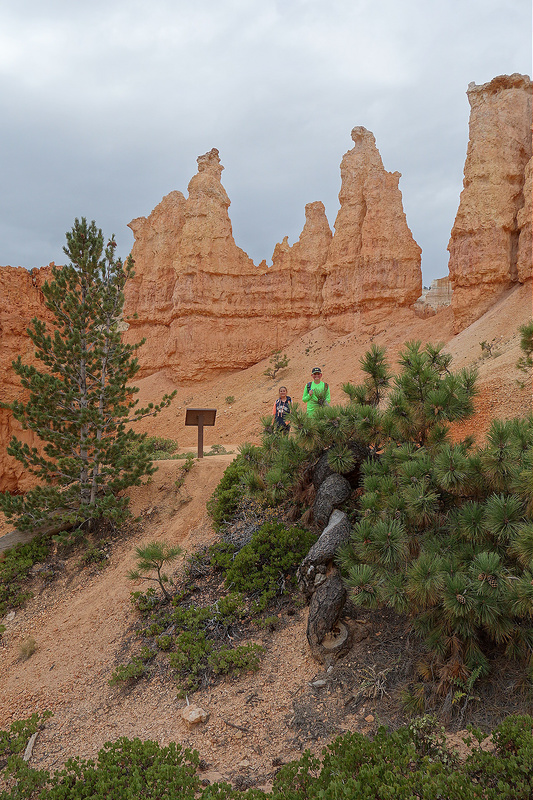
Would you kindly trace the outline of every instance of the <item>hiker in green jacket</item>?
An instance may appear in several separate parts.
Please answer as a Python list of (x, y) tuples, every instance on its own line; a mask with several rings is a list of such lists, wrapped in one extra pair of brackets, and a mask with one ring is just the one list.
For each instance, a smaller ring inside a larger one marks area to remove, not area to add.
[(316, 367), (312, 369), (312, 381), (308, 382), (305, 387), (302, 399), (307, 405), (307, 415), (314, 416), (316, 409), (322, 405), (329, 405), (330, 401), (330, 390), (328, 384), (322, 381), (322, 373), (320, 368)]

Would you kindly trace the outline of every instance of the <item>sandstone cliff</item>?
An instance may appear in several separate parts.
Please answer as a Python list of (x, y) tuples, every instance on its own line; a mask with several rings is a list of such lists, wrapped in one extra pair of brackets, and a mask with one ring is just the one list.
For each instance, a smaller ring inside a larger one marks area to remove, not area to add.
[(448, 248), (450, 253), (449, 274), (453, 287), (452, 305), (456, 331), (462, 330), (482, 315), (504, 291), (518, 281), (523, 281), (531, 277), (531, 186), (525, 187), (526, 167), (532, 156), (531, 141), (532, 83), (528, 76), (514, 74), (510, 76), (500, 76), (483, 85), (470, 84), (467, 93), (471, 109), (469, 128), (469, 141), (464, 171), (464, 185)]
[(169, 193), (147, 218), (134, 219), (130, 224), (136, 240), (132, 251), (137, 275), (127, 288), (126, 312), (130, 327), (128, 338), (132, 341), (146, 335), (147, 344), (139, 354), (143, 375), (165, 368), (177, 376), (183, 372), (190, 378), (199, 378), (211, 372), (248, 367), (303, 333), (321, 324), (345, 333), (353, 329), (355, 316), (378, 309), (384, 315), (389, 308), (412, 305), (421, 292), (420, 251), (407, 226), (398, 185), (400, 174), (385, 172), (372, 133), (357, 127), (351, 134), (356, 146), (344, 157), (341, 167), (342, 185), (339, 197), (341, 205), (332, 237), (322, 202), (306, 205), (306, 222), (299, 239), (291, 248), (286, 237), (274, 250), (271, 268), (264, 261), (257, 267), (234, 242), (228, 210), (230, 202), (220, 180), (222, 169), (216, 148), (198, 159), (198, 172), (189, 183), (187, 200), (180, 192)]
[[(48, 313), (44, 303), (41, 287), (50, 274), (50, 268), (34, 269), (30, 272), (24, 268), (0, 267), (0, 382), (1, 398), (3, 402), (9, 402), (21, 396), (20, 381), (10, 365), (20, 354), (26, 363), (31, 362), (34, 354), (34, 349), (26, 330), (32, 318), (48, 319)], [(10, 411), (0, 408), (0, 491), (8, 491), (22, 490), (30, 484), (21, 464), (7, 455), (6, 448), (14, 434), (31, 445), (35, 445), (35, 438), (30, 431), (22, 432), (19, 424), (12, 416)]]

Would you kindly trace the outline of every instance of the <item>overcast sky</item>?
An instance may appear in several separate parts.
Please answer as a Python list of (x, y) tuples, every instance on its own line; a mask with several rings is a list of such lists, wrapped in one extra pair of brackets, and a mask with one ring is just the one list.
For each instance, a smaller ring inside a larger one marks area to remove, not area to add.
[(423, 283), (447, 274), (447, 243), (459, 202), (468, 137), (469, 104), (465, 93), (469, 82), (483, 83), (502, 73), (531, 73), (531, 0), (142, 0), (0, 0), (0, 265), (31, 267), (63, 262), (64, 235), (77, 215), (96, 220), (106, 236), (115, 233), (122, 256), (130, 250), (134, 239), (126, 224), (137, 216), (147, 216), (164, 195), (176, 189), (184, 192), (197, 167), (195, 158), (214, 147), (219, 148), (235, 240), (257, 263), (264, 258), (270, 263), (275, 244), (287, 234), (292, 245), (303, 228), (305, 203), (322, 199), (332, 229), (338, 208), (340, 159), (353, 145), (349, 132), (359, 124), (373, 131), (386, 170), (402, 172), (400, 183), (408, 223), (422, 250)]

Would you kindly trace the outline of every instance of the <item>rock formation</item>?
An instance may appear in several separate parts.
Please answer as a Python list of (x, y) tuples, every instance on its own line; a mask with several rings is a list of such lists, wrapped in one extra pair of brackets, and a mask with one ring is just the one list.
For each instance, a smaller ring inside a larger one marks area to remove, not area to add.
[[(30, 271), (23, 268), (0, 267), (0, 376), (1, 398), (3, 402), (9, 402), (21, 396), (21, 388), (19, 379), (10, 365), (20, 354), (26, 363), (31, 362), (34, 352), (33, 345), (26, 332), (27, 327), (34, 316), (46, 320), (49, 316), (44, 304), (41, 287), (50, 274), (50, 268), (34, 269)], [(22, 432), (19, 424), (12, 416), (10, 411), (0, 408), (0, 491), (19, 491), (27, 487), (29, 479), (21, 463), (7, 455), (6, 448), (14, 434), (31, 445), (35, 444), (34, 435), (29, 431)]]
[(435, 315), (440, 310), (451, 305), (452, 297), (452, 286), (449, 277), (437, 279), (432, 281), (429, 289), (425, 289), (414, 305), (413, 308), (416, 314), (423, 318)]
[[(127, 286), (126, 312), (130, 326), (127, 339), (134, 341), (146, 335), (147, 343), (139, 354), (143, 375), (166, 368), (179, 375), (184, 370), (189, 378), (199, 378), (213, 371), (244, 368), (260, 360), (315, 325), (319, 314), (319, 287), (311, 274), (316, 256), (325, 250), (320, 237), (332, 238), (323, 212), (313, 203), (307, 210), (307, 221), (298, 243), (291, 249), (285, 242), (277, 246), (273, 265), (269, 270), (264, 262), (258, 268), (234, 242), (228, 211), (230, 202), (220, 180), (222, 168), (217, 149), (212, 150), (198, 159), (199, 173), (190, 181), (188, 200), (179, 191), (167, 195), (148, 217), (135, 219), (130, 224), (136, 238), (132, 253), (135, 260), (136, 276)], [(302, 276), (292, 276), (288, 270), (287, 258), (292, 263), (291, 250), (298, 252)]]
[(524, 175), (524, 185), (523, 189), (524, 205), (519, 209), (517, 217), (517, 222), (519, 233), (518, 248), (517, 271), (517, 277), (519, 282), (524, 283), (532, 277), (532, 215), (533, 211), (532, 207), (533, 185), (532, 177), (533, 175), (533, 158), (531, 158), (526, 167)]
[(129, 223), (136, 240), (132, 251), (137, 274), (127, 287), (126, 311), (130, 327), (127, 337), (131, 342), (146, 335), (147, 344), (139, 354), (143, 374), (167, 368), (177, 375), (185, 371), (189, 378), (199, 378), (211, 372), (247, 367), (289, 343), (292, 339), (321, 324), (346, 332), (353, 329), (355, 314), (398, 306), (411, 306), (421, 293), (420, 252), (407, 226), (398, 185), (399, 175), (385, 172), (372, 134), (362, 127), (351, 132), (355, 146), (344, 158), (341, 166), (342, 186), (339, 197), (341, 204), (333, 238), (321, 202), (306, 205), (306, 222), (298, 241), (291, 247), (286, 237), (275, 249), (271, 268), (263, 261), (258, 267), (234, 242), (228, 210), (230, 202), (220, 180), (222, 168), (216, 148), (198, 159), (198, 174), (190, 181), (188, 199), (179, 192), (169, 193), (147, 218), (138, 218)]
[(421, 249), (414, 240), (407, 224), (398, 183), (401, 176), (399, 172), (391, 173), (385, 171), (372, 133), (363, 127), (357, 127), (352, 130), (353, 149), (344, 154), (341, 164), (342, 185), (339, 195), (340, 207), (335, 224), (335, 233), (328, 255), (324, 292), (323, 314), (328, 318), (341, 317), (341, 325), (347, 333), (350, 329), (347, 313), (393, 306), (411, 306), (421, 294)]
[(471, 108), (470, 121), (470, 135), (464, 171), (464, 185), (448, 248), (450, 253), (449, 274), (453, 287), (452, 307), (454, 314), (456, 331), (462, 330), (483, 314), (506, 289), (531, 277), (531, 188), (525, 188), (526, 167), (531, 158), (532, 83), (528, 76), (514, 74), (510, 76), (500, 76), (483, 85), (470, 84), (467, 93)]

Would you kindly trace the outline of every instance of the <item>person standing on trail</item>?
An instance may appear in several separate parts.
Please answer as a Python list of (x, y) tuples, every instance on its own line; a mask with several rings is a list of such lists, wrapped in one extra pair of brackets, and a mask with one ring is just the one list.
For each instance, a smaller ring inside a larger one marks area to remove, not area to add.
[(314, 416), (317, 408), (324, 405), (329, 405), (330, 401), (330, 391), (328, 383), (322, 382), (322, 373), (319, 367), (312, 368), (312, 381), (308, 382), (305, 386), (302, 399), (307, 405), (307, 413), (310, 417)]
[(291, 411), (292, 401), (291, 397), (287, 395), (287, 389), (284, 385), (279, 388), (279, 398), (275, 401), (273, 409), (274, 423), (276, 427), (280, 429), (283, 433), (288, 434), (290, 427), (285, 418), (290, 411)]

